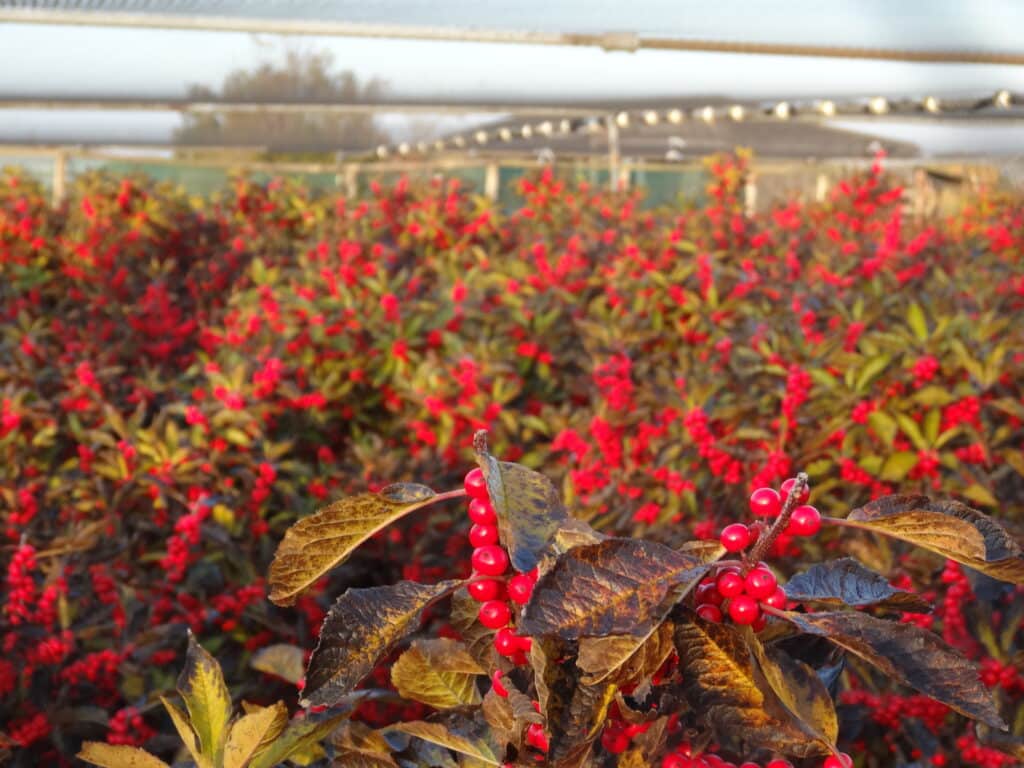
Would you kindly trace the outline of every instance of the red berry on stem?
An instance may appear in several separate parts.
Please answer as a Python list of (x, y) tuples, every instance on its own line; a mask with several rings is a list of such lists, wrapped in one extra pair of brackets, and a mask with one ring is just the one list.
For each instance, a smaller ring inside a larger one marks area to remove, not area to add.
[(517, 636), (517, 640), (518, 650), (524, 654), (528, 654), (532, 649), (532, 637), (528, 636)]
[(774, 591), (767, 597), (762, 599), (761, 602), (765, 605), (781, 610), (785, 609), (788, 599), (785, 592), (782, 587), (776, 587)]
[(494, 576), (502, 575), (507, 570), (509, 563), (508, 555), (500, 545), (485, 545), (474, 550), (471, 559), (473, 569), (483, 575)]
[(782, 501), (778, 492), (771, 488), (763, 487), (755, 490), (751, 495), (749, 500), (750, 508), (753, 514), (763, 517), (768, 517), (777, 516), (780, 512), (782, 508)]
[(751, 628), (757, 633), (761, 632), (767, 625), (768, 619), (767, 615), (762, 612), (755, 621), (751, 624)]
[(478, 524), (493, 525), (497, 525), (497, 516), (489, 500), (473, 498), (468, 507), (468, 515), (471, 521)]
[[(787, 498), (790, 492), (796, 483), (796, 478), (789, 478), (782, 483), (780, 487), (781, 495), (783, 499)], [(808, 484), (804, 486), (804, 490), (796, 500), (797, 504), (802, 504), (806, 502), (810, 495), (810, 486)]]
[(720, 541), (723, 547), (729, 552), (735, 553), (744, 550), (751, 542), (752, 537), (750, 529), (747, 526), (740, 523), (736, 523), (725, 527), (720, 536)]
[(718, 591), (714, 583), (702, 584), (695, 590), (695, 601), (698, 605), (705, 604), (719, 605), (723, 602), (724, 598)]
[(781, 758), (777, 758), (772, 760), (766, 764), (765, 768), (793, 768), (793, 764), (789, 761)]
[(840, 752), (826, 758), (823, 764), (822, 768), (853, 768), (854, 763), (852, 758), (848, 753)]
[(501, 682), (501, 678), (503, 674), (501, 670), (495, 670), (491, 677), (492, 689), (498, 697), (506, 698), (508, 695), (508, 691)]
[(722, 623), (723, 615), (719, 607), (714, 604), (706, 603), (698, 606), (696, 610), (697, 615), (706, 621), (714, 623)]
[(493, 639), (493, 643), (495, 648), (498, 653), (504, 656), (511, 656), (516, 653), (519, 649), (518, 639), (512, 629), (506, 627), (498, 630)]
[(472, 546), (476, 547), (480, 547), (492, 544), (497, 544), (499, 540), (499, 533), (497, 527), (493, 525), (477, 523), (472, 526), (469, 533), (469, 540)]
[(481, 624), (490, 629), (499, 629), (508, 625), (511, 618), (511, 613), (506, 602), (495, 600), (491, 600), (484, 603), (480, 606), (478, 617)]
[(756, 600), (762, 600), (770, 596), (775, 590), (778, 585), (775, 576), (765, 567), (758, 566), (751, 570), (747, 575), (745, 581), (745, 591), (747, 595)]
[(630, 739), (624, 732), (614, 730), (606, 729), (601, 738), (601, 743), (605, 750), (611, 754), (620, 754), (628, 749), (630, 744)]
[(689, 768), (693, 765), (688, 757), (675, 753), (671, 753), (663, 758), (661, 765), (661, 768)]
[(719, 594), (724, 598), (731, 598), (743, 594), (745, 587), (745, 580), (739, 573), (733, 572), (723, 572), (718, 578), (716, 584), (716, 588)]
[(794, 509), (786, 530), (788, 534), (796, 536), (813, 536), (820, 530), (821, 524), (821, 516), (818, 510), (814, 506), (808, 505), (803, 505)]
[(748, 625), (754, 623), (760, 615), (760, 609), (756, 601), (751, 597), (745, 595), (734, 598), (730, 602), (728, 610), (730, 618), (737, 624), (744, 625)]
[(471, 597), (478, 602), (484, 602), (497, 599), (501, 596), (503, 586), (501, 582), (489, 579), (472, 581), (467, 585), (467, 589)]
[(524, 666), (529, 663), (529, 659), (527, 655), (522, 651), (516, 651), (510, 658), (512, 663), (517, 666)]
[(548, 738), (544, 732), (542, 724), (537, 723), (533, 723), (528, 726), (526, 734), (526, 742), (530, 745), (544, 752), (548, 751), (549, 746), (549, 742)]
[(536, 581), (527, 574), (517, 574), (510, 579), (507, 586), (507, 589), (510, 599), (521, 605), (525, 605), (529, 601), (535, 582)]
[(465, 477), (464, 482), (464, 487), (466, 492), (471, 498), (478, 499), (487, 499), (488, 495), (486, 483), (481, 469), (478, 467), (469, 471)]

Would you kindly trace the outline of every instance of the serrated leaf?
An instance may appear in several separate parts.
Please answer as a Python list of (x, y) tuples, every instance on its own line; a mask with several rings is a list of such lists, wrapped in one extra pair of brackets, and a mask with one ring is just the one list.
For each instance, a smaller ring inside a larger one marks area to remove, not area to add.
[(302, 702), (304, 706), (336, 704), (370, 673), (379, 661), (394, 645), (417, 629), (424, 609), (456, 590), (463, 582), (455, 579), (434, 584), (422, 584), (406, 581), (387, 586), (348, 590), (339, 597), (323, 623), (319, 642), (310, 660), (306, 676), (306, 686)]
[(86, 741), (77, 755), (78, 759), (103, 768), (171, 768), (168, 764), (140, 748), (124, 745), (112, 745), (107, 743)]
[(879, 475), (882, 480), (888, 482), (898, 482), (904, 479), (913, 467), (917, 464), (919, 459), (917, 453), (907, 451), (905, 452), (896, 452), (888, 455), (883, 464)]
[(676, 622), (675, 639), (683, 679), (682, 690), (690, 706), (710, 727), (718, 744), (741, 754), (764, 748), (799, 757), (828, 754), (831, 747), (820, 738), (807, 734), (782, 705), (756, 668), (754, 657), (741, 630), (731, 625), (706, 622), (686, 609), (673, 615)]
[(929, 335), (926, 318), (923, 310), (920, 305), (916, 303), (912, 303), (908, 308), (907, 313), (907, 323), (910, 328), (919, 341), (923, 342), (927, 340)]
[(272, 768), (314, 746), (331, 734), (350, 715), (346, 713), (321, 720), (305, 719), (292, 720), (284, 732), (265, 749), (257, 754), (250, 762), (249, 768)]
[(476, 684), (479, 675), (485, 674), (485, 670), (473, 659), (462, 644), (450, 639), (440, 638), (414, 642), (412, 646), (398, 658), (391, 670), (391, 680), (400, 695), (438, 709), (444, 709), (479, 704), (482, 700)]
[(302, 648), (289, 644), (274, 644), (264, 647), (255, 653), (250, 662), (250, 666), (255, 669), (273, 675), (293, 684), (297, 684), (304, 675), (304, 652)]
[(805, 633), (822, 636), (879, 668), (890, 678), (937, 700), (966, 716), (1004, 730), (1006, 726), (996, 710), (990, 694), (980, 682), (976, 667), (957, 650), (947, 645), (936, 635), (915, 625), (882, 620), (861, 612), (840, 611), (808, 614), (786, 613), (785, 617)]
[(277, 550), (269, 572), (270, 600), (279, 605), (292, 605), (299, 594), (330, 569), (342, 563), (359, 546), (374, 534), (402, 517), (435, 501), (437, 496), (430, 488), (416, 484), (396, 484), (377, 494), (364, 494), (340, 500), (299, 521), (287, 531)]
[(220, 765), (232, 712), (231, 698), (225, 683), (220, 666), (214, 658), (201, 647), (190, 631), (188, 649), (185, 665), (177, 681), (177, 689), (183, 700), (189, 715), (189, 722), (197, 737), (202, 755), (215, 765)]
[(210, 760), (203, 755), (195, 732), (192, 728), (185, 713), (166, 698), (160, 697), (161, 702), (168, 713), (185, 747), (199, 768), (210, 768), (211, 764)]
[(951, 501), (934, 501), (924, 496), (890, 496), (875, 500), (849, 514), (843, 525), (879, 533), (906, 541), (954, 560), (995, 578), (1016, 583), (1024, 583), (1024, 554), (1016, 541), (992, 518), (959, 502)]
[(225, 748), (223, 764), (224, 768), (246, 768), (253, 756), (266, 747), (284, 731), (289, 719), (287, 709), (282, 701), (270, 706), (258, 708), (241, 717), (232, 724)]
[(558, 530), (569, 518), (557, 489), (548, 478), (519, 464), (499, 461), (480, 447), (477, 452), (477, 460), (486, 481), (489, 496), (498, 519), (501, 543), (507, 548), (513, 568), (521, 572), (530, 571), (538, 565), (542, 556), (548, 551)]
[(665, 610), (684, 596), (707, 572), (710, 566), (697, 558), (654, 542), (630, 539), (609, 539), (597, 544), (577, 547), (560, 556), (555, 563), (538, 581), (524, 610), (521, 628), (528, 635), (556, 635), (567, 641), (583, 637), (648, 632), (651, 622), (659, 621)]
[(361, 723), (348, 722), (333, 739), (335, 750), (335, 765), (351, 768), (399, 768), (392, 755), (392, 749), (382, 734)]
[(444, 724), (437, 722), (415, 721), (400, 723), (390, 726), (390, 730), (402, 732), (444, 747), (494, 766), (500, 765), (502, 761), (496, 751), (495, 745), (491, 744), (487, 736), (487, 724), (482, 722), (468, 721), (461, 721), (448, 720), (449, 724), (458, 723), (458, 731), (454, 731)]
[(912, 612), (928, 612), (931, 608), (928, 602), (916, 594), (892, 587), (883, 576), (867, 568), (853, 558), (843, 558), (814, 565), (806, 571), (795, 575), (783, 586), (788, 600), (814, 605), (838, 606), (843, 605), (858, 607), (874, 606)]
[(608, 679), (620, 686), (644, 681), (653, 676), (674, 651), (674, 626), (670, 620), (656, 625), (645, 635), (613, 635), (605, 637), (584, 638), (580, 640), (577, 665), (584, 673), (582, 683), (592, 685)]

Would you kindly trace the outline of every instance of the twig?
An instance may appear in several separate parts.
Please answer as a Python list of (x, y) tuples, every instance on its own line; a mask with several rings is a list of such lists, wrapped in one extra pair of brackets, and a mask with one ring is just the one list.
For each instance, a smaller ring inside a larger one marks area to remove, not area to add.
[(762, 561), (773, 543), (788, 526), (793, 511), (808, 485), (808, 477), (806, 473), (798, 473), (785, 501), (781, 513), (766, 533), (759, 537), (749, 555), (749, 563), (745, 571)]

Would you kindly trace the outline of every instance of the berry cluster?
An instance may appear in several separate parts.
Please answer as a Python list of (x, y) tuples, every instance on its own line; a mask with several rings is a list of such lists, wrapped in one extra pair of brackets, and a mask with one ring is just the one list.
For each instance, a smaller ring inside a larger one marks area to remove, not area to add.
[[(661, 768), (762, 768), (758, 762), (746, 761), (739, 764), (727, 761), (713, 753), (705, 753), (694, 756), (688, 742), (684, 742), (673, 752), (664, 757), (661, 764)], [(826, 757), (820, 768), (853, 768), (853, 759), (846, 753), (840, 752)], [(763, 768), (794, 768), (791, 762), (782, 758), (775, 758), (766, 763)]]

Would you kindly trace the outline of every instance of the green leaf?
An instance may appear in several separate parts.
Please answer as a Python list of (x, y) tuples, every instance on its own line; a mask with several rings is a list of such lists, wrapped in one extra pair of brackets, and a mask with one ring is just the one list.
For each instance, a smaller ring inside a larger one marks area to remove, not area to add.
[(124, 745), (113, 745), (105, 743), (88, 741), (83, 743), (80, 752), (76, 755), (79, 759), (102, 768), (170, 768), (168, 764), (145, 751), (136, 747)]
[(883, 481), (892, 482), (898, 482), (903, 480), (918, 461), (918, 455), (913, 452), (897, 452), (887, 456), (881, 468), (880, 477)]
[(863, 392), (874, 379), (884, 371), (891, 361), (891, 356), (886, 354), (882, 354), (869, 359), (860, 369), (857, 375), (856, 381), (854, 389), (858, 392)]
[(411, 648), (401, 655), (391, 668), (391, 680), (400, 695), (438, 709), (447, 709), (480, 704), (481, 697), (476, 685), (478, 676), (486, 674), (486, 670), (477, 663), (462, 644), (454, 640), (442, 638), (414, 642)]
[(356, 548), (377, 532), (404, 516), (437, 500), (437, 495), (425, 486), (414, 484), (397, 484), (386, 488), (377, 494), (364, 494), (340, 500), (299, 521), (287, 531), (277, 550), (269, 572), (270, 600), (279, 605), (293, 605), (299, 594), (329, 570), (345, 561)]
[(348, 590), (337, 600), (323, 623), (319, 642), (310, 660), (302, 705), (307, 706), (336, 704), (370, 673), (380, 660), (399, 642), (418, 628), (424, 610), (463, 585), (461, 580), (450, 580), (431, 585), (405, 581), (386, 586)]
[(231, 698), (224, 681), (220, 666), (212, 656), (200, 647), (193, 634), (189, 631), (189, 645), (185, 666), (177, 680), (177, 690), (182, 697), (189, 715), (189, 721), (198, 738), (201, 754), (216, 766), (221, 764), (228, 727), (232, 713)]
[(871, 412), (867, 418), (868, 425), (876, 434), (885, 445), (892, 445), (898, 430), (898, 426), (894, 420), (884, 412), (875, 410)]
[(965, 488), (960, 492), (962, 496), (974, 502), (987, 506), (996, 507), (999, 503), (995, 496), (987, 489), (983, 486), (977, 483), (973, 483)]
[(956, 397), (946, 388), (933, 385), (929, 385), (915, 392), (912, 397), (913, 401), (922, 405), (930, 407), (943, 407), (955, 401)]
[(319, 720), (308, 718), (291, 721), (285, 731), (264, 750), (258, 753), (249, 764), (248, 768), (274, 768), (291, 756), (316, 745), (331, 734), (350, 715), (346, 713)]
[(991, 695), (979, 680), (977, 668), (957, 650), (947, 645), (936, 635), (915, 625), (886, 621), (855, 610), (806, 614), (786, 613), (784, 617), (805, 633), (819, 635), (879, 668), (890, 678), (937, 700), (966, 716), (1006, 731), (1006, 726), (996, 710)]
[(814, 605), (836, 606), (841, 605), (856, 607), (876, 606), (911, 612), (928, 612), (931, 608), (927, 601), (916, 594), (892, 587), (884, 576), (867, 568), (853, 558), (842, 558), (817, 564), (805, 571), (792, 576), (783, 588), (790, 601)]
[(911, 441), (918, 450), (928, 450), (930, 446), (930, 442), (926, 440), (919, 427), (916, 421), (904, 413), (897, 413), (896, 418), (902, 431), (909, 437)]
[(185, 713), (164, 697), (159, 698), (168, 713), (185, 747), (199, 768), (211, 768), (211, 761), (203, 755), (195, 732), (192, 728)]
[(919, 304), (913, 303), (908, 307), (907, 316), (907, 324), (920, 342), (927, 341), (929, 334), (926, 317), (923, 310)]

